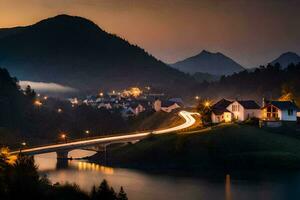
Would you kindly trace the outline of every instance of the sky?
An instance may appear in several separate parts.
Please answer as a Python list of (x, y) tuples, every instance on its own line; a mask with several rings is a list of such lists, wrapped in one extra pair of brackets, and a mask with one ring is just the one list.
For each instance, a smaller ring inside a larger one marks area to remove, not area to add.
[(254, 67), (270, 62), (284, 52), (291, 51), (300, 54), (300, 0), (175, 0), (68, 0), (0, 0), (0, 28), (29, 25), (42, 19), (61, 14), (67, 14), (85, 17), (93, 21), (108, 32), (117, 34), (132, 43), (140, 46), (159, 59), (167, 63), (172, 63), (199, 53), (204, 49), (213, 52), (220, 52), (232, 58), (245, 67)]

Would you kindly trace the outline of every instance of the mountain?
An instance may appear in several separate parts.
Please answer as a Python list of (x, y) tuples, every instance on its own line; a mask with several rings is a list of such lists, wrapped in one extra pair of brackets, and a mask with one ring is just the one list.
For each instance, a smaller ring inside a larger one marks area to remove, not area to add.
[(12, 28), (0, 29), (0, 66), (7, 68), (12, 75), (16, 76), (21, 80), (25, 80), (47, 82), (53, 82), (75, 88), (84, 91), (96, 92), (100, 89), (119, 89), (131, 86), (140, 86), (151, 85), (152, 87), (161, 88), (171, 92), (177, 92), (181, 89), (191, 86), (196, 83), (191, 77), (173, 68), (158, 60), (137, 45), (133, 45), (118, 36), (108, 33), (103, 30), (90, 20), (81, 17), (65, 15), (60, 15), (43, 20), (35, 24), (29, 26)]
[(171, 66), (184, 72), (186, 72), (192, 74), (198, 72), (207, 73), (215, 75), (228, 75), (244, 70), (244, 68), (240, 65), (230, 58), (220, 53), (212, 53), (205, 50), (204, 50), (199, 54), (194, 56), (175, 63), (171, 65)]
[(278, 58), (272, 61), (271, 64), (279, 63), (281, 66), (285, 68), (286, 67), (290, 64), (292, 63), (296, 64), (300, 63), (300, 56), (297, 54), (293, 52), (288, 52), (281, 54)]

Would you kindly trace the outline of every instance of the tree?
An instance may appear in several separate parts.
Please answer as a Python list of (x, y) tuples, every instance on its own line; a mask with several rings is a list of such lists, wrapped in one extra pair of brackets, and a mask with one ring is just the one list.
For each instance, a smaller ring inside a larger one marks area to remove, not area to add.
[(119, 192), (117, 196), (117, 200), (128, 200), (127, 194), (125, 192), (123, 188), (124, 187), (121, 187)]
[(96, 200), (116, 200), (116, 194), (113, 189), (114, 188), (111, 188), (106, 180), (104, 179), (101, 183), (96, 192), (94, 191), (92, 191), (92, 195), (95, 195), (91, 197), (93, 198), (91, 199)]
[(36, 92), (32, 89), (31, 88), (30, 84), (29, 86), (28, 84), (24, 92), (26, 96), (28, 96), (30, 100), (34, 101), (36, 97)]
[(201, 99), (198, 101), (197, 108), (198, 112), (200, 113), (202, 122), (205, 123), (210, 123), (211, 121), (211, 102), (209, 100), (205, 100)]

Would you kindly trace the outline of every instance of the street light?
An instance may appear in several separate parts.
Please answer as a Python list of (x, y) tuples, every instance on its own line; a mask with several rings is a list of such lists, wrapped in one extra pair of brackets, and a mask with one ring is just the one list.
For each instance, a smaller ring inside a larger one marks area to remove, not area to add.
[(195, 96), (195, 99), (198, 100), (201, 98), (199, 96)]
[(21, 144), (20, 151), (20, 155), (22, 153), (22, 149), (26, 146), (26, 142), (22, 142)]
[(210, 106), (210, 102), (209, 101), (205, 101), (204, 104), (205, 107), (209, 107)]
[(91, 132), (89, 130), (85, 130), (85, 133), (88, 134)]
[(63, 111), (61, 108), (58, 108), (57, 112), (60, 113)]
[(38, 107), (42, 106), (42, 103), (38, 100), (37, 99), (34, 103), (34, 105), (38, 106)]
[(62, 132), (61, 137), (65, 142), (66, 144), (67, 142), (67, 135), (63, 133)]

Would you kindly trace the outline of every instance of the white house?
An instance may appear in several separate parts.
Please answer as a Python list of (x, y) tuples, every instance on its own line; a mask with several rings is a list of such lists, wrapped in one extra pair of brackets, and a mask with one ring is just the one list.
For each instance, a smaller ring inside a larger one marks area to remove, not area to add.
[(98, 108), (101, 109), (99, 108), (112, 109), (112, 105), (108, 102), (102, 102), (98, 104)]
[(135, 104), (137, 105), (132, 105), (130, 108), (133, 110), (135, 115), (139, 115), (138, 114), (145, 111), (146, 110), (144, 106), (143, 108), (143, 105), (139, 104)]
[(233, 102), (228, 106), (227, 105), (227, 110), (231, 112), (233, 114), (233, 118), (238, 121), (244, 121), (250, 118), (260, 118), (261, 116), (261, 112), (260, 107), (255, 101), (251, 100), (243, 100), (239, 101), (237, 100)]
[(230, 122), (232, 121), (232, 114), (227, 108), (232, 102), (228, 100), (224, 99), (221, 99), (221, 100), (214, 104), (211, 109), (212, 109), (212, 112), (211, 117), (212, 123)]
[(292, 121), (296, 122), (297, 120), (297, 114), (298, 108), (296, 104), (294, 102), (290, 101), (266, 101), (264, 106), (262, 108), (262, 119), (265, 121)]
[(169, 112), (167, 113), (171, 112), (176, 109), (181, 107), (178, 103), (171, 101), (167, 100), (169, 101), (162, 101), (158, 99), (154, 101), (153, 106), (153, 107), (156, 112), (160, 111)]

